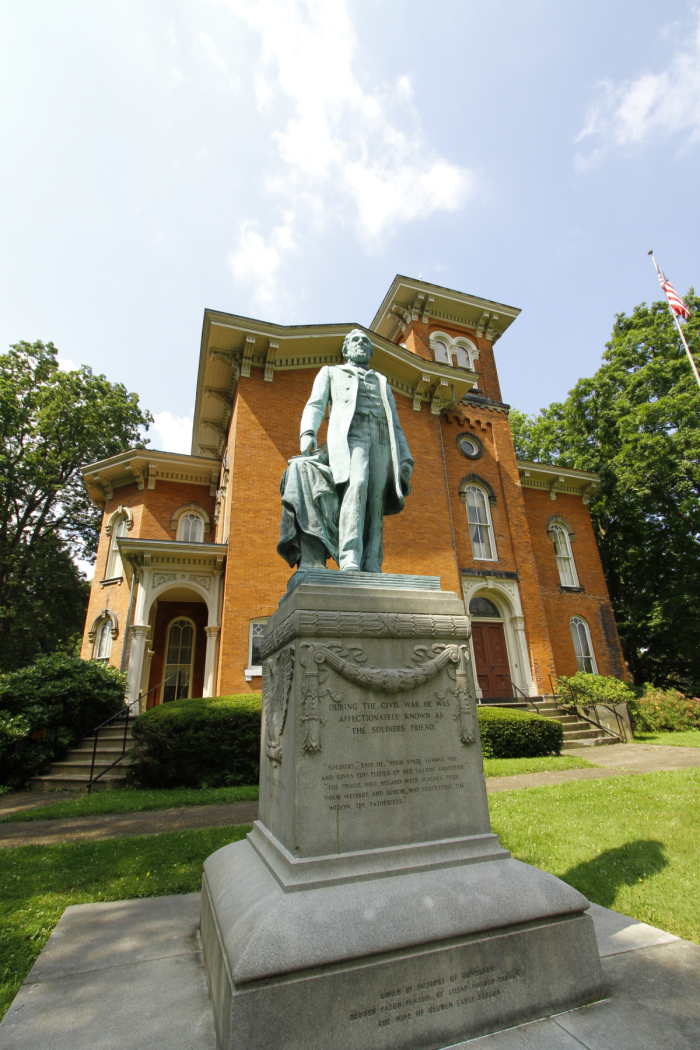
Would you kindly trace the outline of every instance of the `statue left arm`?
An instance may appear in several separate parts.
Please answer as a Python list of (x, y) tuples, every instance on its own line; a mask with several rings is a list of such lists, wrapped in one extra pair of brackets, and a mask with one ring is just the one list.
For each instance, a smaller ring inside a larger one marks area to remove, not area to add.
[(410, 480), (413, 471), (414, 461), (407, 444), (400, 422), (393, 393), (387, 383), (386, 391), (387, 393), (387, 398), (391, 411), (395, 435), (400, 474), (406, 481)]

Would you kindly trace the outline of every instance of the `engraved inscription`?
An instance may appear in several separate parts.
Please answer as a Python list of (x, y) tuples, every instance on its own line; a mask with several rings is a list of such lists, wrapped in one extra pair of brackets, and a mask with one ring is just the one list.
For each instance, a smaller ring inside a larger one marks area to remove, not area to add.
[(435, 976), (413, 984), (381, 991), (377, 1001), (347, 1015), (351, 1022), (368, 1021), (380, 1027), (419, 1020), (432, 1015), (455, 1009), (472, 1007), (476, 1004), (507, 994), (509, 983), (519, 980), (524, 976), (524, 969), (500, 972), (495, 964), (451, 974), (447, 976)]
[(332, 763), (325, 764), (321, 776), (325, 800), (329, 805), (329, 809), (369, 809), (380, 807), (403, 805), (411, 795), (432, 792), (452, 791), (466, 788), (464, 777), (467, 765), (460, 756), (444, 756), (385, 760), (372, 762)]

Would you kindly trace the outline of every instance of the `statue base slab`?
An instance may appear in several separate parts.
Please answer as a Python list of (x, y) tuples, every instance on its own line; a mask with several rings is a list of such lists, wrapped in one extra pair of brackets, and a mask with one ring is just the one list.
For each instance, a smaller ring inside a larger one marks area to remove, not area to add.
[(381, 573), (359, 572), (345, 572), (319, 567), (304, 569), (300, 569), (292, 575), (287, 584), (287, 591), (280, 600), (280, 606), (299, 585), (305, 584), (370, 588), (428, 591), (440, 591), (440, 577)]
[(335, 587), (314, 579), (295, 588), (268, 623), (263, 647), (264, 685), (259, 820), (246, 840), (225, 847), (205, 860), (201, 933), (220, 1050), (400, 1050), (431, 1050), (589, 1002), (601, 996), (601, 973), (595, 934), (586, 898), (560, 880), (513, 859), (491, 832), (470, 669), (467, 619), (458, 596), (428, 589), (357, 587), (337, 572)]

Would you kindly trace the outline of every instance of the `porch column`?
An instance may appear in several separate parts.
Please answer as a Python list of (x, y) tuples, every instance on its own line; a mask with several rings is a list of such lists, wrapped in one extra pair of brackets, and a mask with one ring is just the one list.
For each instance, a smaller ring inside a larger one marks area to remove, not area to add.
[(149, 625), (133, 624), (131, 628), (131, 643), (127, 676), (127, 702), (131, 703), (138, 698), (143, 674), (145, 650), (150, 629)]
[(216, 680), (216, 676), (218, 661), (218, 646), (220, 631), (220, 626), (206, 626), (204, 629), (207, 637), (205, 661), (203, 697), (209, 697), (214, 695)]
[(520, 615), (510, 616), (510, 622), (512, 627), (517, 649), (517, 656), (520, 674), (521, 687), (526, 694), (531, 696), (536, 695), (536, 688), (532, 676), (530, 661), (524, 625), (524, 617)]

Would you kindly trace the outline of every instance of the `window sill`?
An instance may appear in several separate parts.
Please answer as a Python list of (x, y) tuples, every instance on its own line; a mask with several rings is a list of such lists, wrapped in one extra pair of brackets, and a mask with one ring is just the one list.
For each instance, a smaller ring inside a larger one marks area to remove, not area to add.
[(262, 677), (262, 666), (255, 666), (253, 667), (249, 667), (244, 669), (245, 676), (247, 682), (251, 681), (253, 677)]
[(582, 586), (576, 586), (560, 585), (560, 589), (562, 593), (585, 593), (585, 588)]
[(120, 585), (124, 577), (120, 576), (118, 577), (104, 579), (100, 581), (100, 586), (103, 587), (110, 585)]

